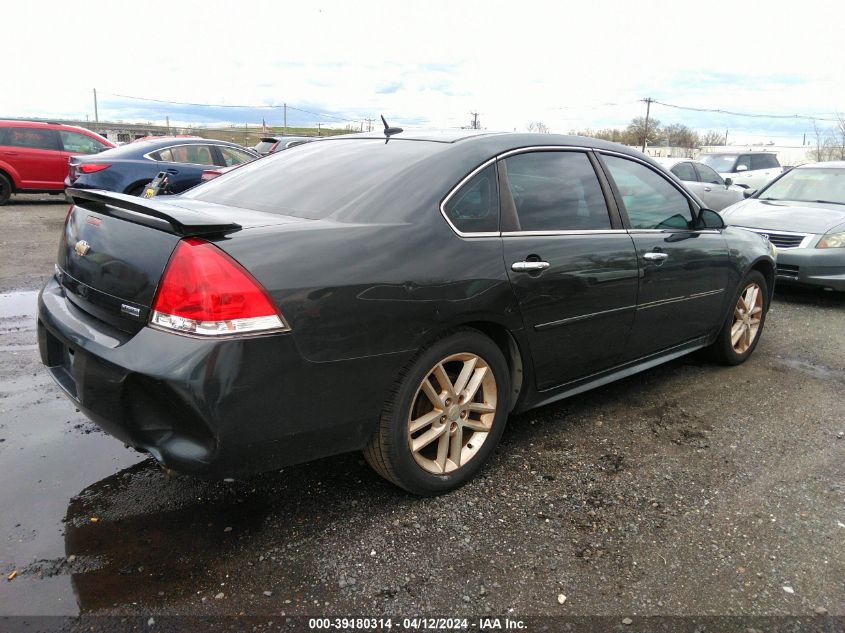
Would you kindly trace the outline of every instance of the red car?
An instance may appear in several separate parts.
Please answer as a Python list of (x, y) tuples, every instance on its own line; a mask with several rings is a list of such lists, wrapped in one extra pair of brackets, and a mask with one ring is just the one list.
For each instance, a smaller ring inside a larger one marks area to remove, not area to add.
[(104, 137), (81, 127), (51, 123), (24, 121), (10, 121), (0, 120), (0, 205), (5, 204), (13, 193), (61, 193), (64, 189), (64, 180), (68, 173), (68, 161), (70, 156), (97, 153), (116, 146)]

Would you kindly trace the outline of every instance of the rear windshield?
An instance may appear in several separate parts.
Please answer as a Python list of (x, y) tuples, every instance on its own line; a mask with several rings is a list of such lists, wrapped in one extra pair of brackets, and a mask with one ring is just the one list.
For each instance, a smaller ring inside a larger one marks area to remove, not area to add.
[(293, 151), (280, 152), (250, 163), (188, 191), (183, 197), (241, 208), (311, 219), (321, 219), (341, 213), (344, 209), (354, 207), (358, 199), (376, 189), (397, 186), (401, 174), (419, 161), (448, 146), (442, 143), (394, 140), (387, 143), (379, 139), (349, 139), (343, 140), (318, 141), (305, 144)]
[(256, 145), (254, 149), (258, 152), (264, 154), (270, 152), (271, 148), (278, 142), (274, 139), (272, 140), (262, 140)]
[(699, 157), (700, 161), (718, 172), (724, 173), (728, 173), (732, 172), (735, 163), (737, 159), (737, 155), (719, 154), (713, 154), (709, 155), (703, 155)]

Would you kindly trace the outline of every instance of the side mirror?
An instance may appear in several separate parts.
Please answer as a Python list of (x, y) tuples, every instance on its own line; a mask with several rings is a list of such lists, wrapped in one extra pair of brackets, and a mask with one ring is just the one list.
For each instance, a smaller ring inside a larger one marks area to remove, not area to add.
[(737, 172), (743, 172), (748, 170), (748, 166), (743, 164), (739, 165), (735, 168), (736, 173)]
[(753, 196), (757, 193), (757, 189), (753, 190), (749, 188), (746, 188), (743, 193), (745, 199), (749, 198)]
[(733, 185), (733, 179), (729, 177), (727, 178), (725, 178), (724, 181), (726, 187), (731, 187), (729, 186)]
[(699, 210), (697, 225), (697, 229), (724, 229), (726, 225), (721, 215), (711, 209), (703, 208)]

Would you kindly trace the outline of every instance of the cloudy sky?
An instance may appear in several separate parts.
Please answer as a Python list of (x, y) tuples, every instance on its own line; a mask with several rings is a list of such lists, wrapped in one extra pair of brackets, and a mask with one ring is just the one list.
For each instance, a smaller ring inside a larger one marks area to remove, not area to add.
[[(98, 90), (100, 119), (205, 123), (281, 123), (281, 108), (200, 107), (129, 99), (125, 96), (198, 104), (289, 106), (288, 124), (344, 125), (384, 113), (388, 120), (408, 126), (461, 127), (476, 111), (484, 128), (523, 131), (533, 121), (543, 122), (554, 132), (623, 125), (645, 112), (644, 96), (675, 105), (753, 113), (831, 117), (845, 110), (845, 60), (842, 31), (845, 20), (845, 2), (807, 0), (786, 5), (754, 0), (698, 3), (592, 0), (545, 2), (439, 2), (251, 2), (167, 2), (147, 7), (143, 2), (6, 2), (0, 50), (7, 61), (0, 93), (0, 117), (94, 117), (92, 87)], [(804, 133), (812, 133), (813, 121), (743, 117), (686, 111), (654, 104), (651, 115), (663, 123), (679, 122), (700, 130), (730, 130), (731, 141), (800, 144)]]

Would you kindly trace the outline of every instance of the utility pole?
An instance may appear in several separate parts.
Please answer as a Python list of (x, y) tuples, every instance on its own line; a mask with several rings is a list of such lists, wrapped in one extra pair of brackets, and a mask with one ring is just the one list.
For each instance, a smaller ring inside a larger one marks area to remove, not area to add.
[(647, 144), (648, 131), (649, 131), (648, 127), (650, 114), (650, 106), (653, 101), (654, 100), (649, 97), (644, 100), (647, 105), (647, 108), (645, 120), (645, 126), (641, 152), (645, 153), (646, 148)]
[(170, 133), (170, 129), (169, 116), (166, 116), (166, 120), (167, 134), (169, 135)]
[(321, 123), (319, 122), (317, 122), (318, 137), (321, 136)]
[(368, 118), (367, 121), (368, 126), (367, 127), (367, 131), (370, 132), (372, 131), (372, 124), (373, 120), (372, 118)]
[(725, 146), (729, 145), (728, 144), (728, 137), (729, 129), (726, 129), (725, 138)]
[(286, 103), (283, 104), (284, 114), (284, 122), (283, 135), (287, 135), (287, 107)]
[(478, 118), (478, 112), (470, 112), (470, 113), (473, 118), (471, 125), (472, 130), (473, 129), (479, 129)]
[(96, 125), (99, 125), (98, 111), (97, 92), (95, 87), (93, 90), (94, 103), (95, 113), (95, 121)]

